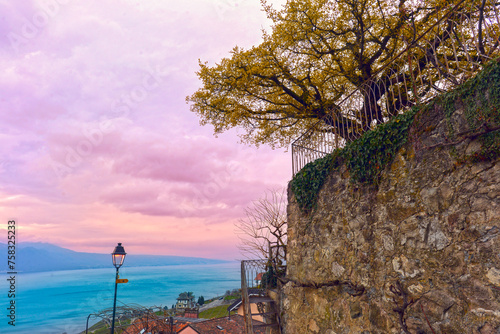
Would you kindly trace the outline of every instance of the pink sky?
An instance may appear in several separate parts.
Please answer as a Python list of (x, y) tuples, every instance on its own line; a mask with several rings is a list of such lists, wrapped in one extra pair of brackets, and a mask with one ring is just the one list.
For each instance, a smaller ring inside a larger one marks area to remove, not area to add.
[(0, 181), (1, 243), (7, 240), (7, 219), (17, 219), (17, 242), (38, 241), (47, 242), (78, 251), (111, 253), (117, 242), (122, 242), (128, 254), (156, 254), (241, 259), (233, 224), (244, 217), (244, 209), (268, 190), (285, 186), (292, 175), (290, 153), (265, 147), (256, 148), (240, 144), (236, 129), (215, 138), (211, 126), (200, 127), (198, 117), (190, 111), (184, 99), (201, 86), (195, 74), (199, 58), (212, 64), (227, 56), (234, 45), (247, 48), (260, 42), (262, 28), (269, 25), (258, 0), (188, 0), (134, 1), (120, 0), (78, 1), (72, 0), (17, 1), (0, 0), (0, 167)]

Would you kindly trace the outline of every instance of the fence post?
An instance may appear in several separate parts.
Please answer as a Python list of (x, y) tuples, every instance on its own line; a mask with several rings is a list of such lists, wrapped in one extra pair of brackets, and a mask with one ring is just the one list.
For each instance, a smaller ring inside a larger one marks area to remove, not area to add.
[(245, 333), (248, 334), (254, 334), (253, 329), (252, 322), (252, 318), (249, 300), (247, 285), (245, 266), (245, 261), (241, 261), (241, 282), (242, 300), (244, 315)]

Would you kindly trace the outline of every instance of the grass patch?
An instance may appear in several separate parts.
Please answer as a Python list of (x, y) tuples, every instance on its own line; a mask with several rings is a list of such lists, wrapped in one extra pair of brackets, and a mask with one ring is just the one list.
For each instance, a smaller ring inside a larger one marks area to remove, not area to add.
[[(106, 326), (103, 320), (98, 322), (89, 328), (88, 333), (97, 334), (109, 334), (110, 332), (110, 327)], [(115, 333), (119, 334), (123, 332), (130, 324), (130, 320), (126, 320), (121, 322), (121, 327), (118, 322), (115, 322)], [(85, 334), (85, 331), (81, 332)]]
[[(199, 318), (201, 318), (210, 319), (223, 317), (228, 315), (227, 309), (229, 305), (223, 305), (205, 310), (199, 313)], [(236, 312), (231, 312), (231, 314), (236, 314)]]
[(230, 300), (234, 300), (240, 298), (239, 296), (235, 295), (228, 295), (230, 296), (226, 296), (225, 295), (224, 300), (228, 301)]

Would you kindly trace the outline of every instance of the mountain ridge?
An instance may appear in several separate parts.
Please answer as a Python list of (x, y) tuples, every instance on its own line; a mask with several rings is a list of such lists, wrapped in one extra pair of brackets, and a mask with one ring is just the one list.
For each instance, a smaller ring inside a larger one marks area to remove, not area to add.
[[(65, 270), (88, 269), (94, 269), (112, 267), (111, 253), (109, 254), (78, 252), (48, 243), (36, 242), (25, 242), (16, 246), (15, 271), (21, 273)], [(132, 255), (128, 254), (125, 260), (125, 265), (129, 267), (154, 266), (184, 265), (195, 264), (216, 264), (230, 262), (225, 260), (165, 255)], [(0, 254), (2, 254), (2, 258), (7, 259), (7, 244), (0, 242)], [(0, 272), (5, 272), (9, 271), (7, 261), (3, 261), (0, 265)]]

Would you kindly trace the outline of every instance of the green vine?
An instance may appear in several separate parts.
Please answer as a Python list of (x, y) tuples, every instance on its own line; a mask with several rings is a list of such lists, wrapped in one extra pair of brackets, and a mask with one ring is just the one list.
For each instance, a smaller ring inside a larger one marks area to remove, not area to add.
[(349, 172), (351, 181), (363, 184), (373, 184), (378, 182), (382, 170), (391, 163), (397, 151), (407, 140), (407, 133), (416, 112), (415, 107), (407, 112), (397, 116), (387, 123), (380, 125), (375, 129), (366, 133), (360, 138), (348, 144), (342, 149), (337, 149), (331, 154), (308, 164), (297, 173), (291, 183), (291, 187), (299, 206), (303, 212), (308, 213), (315, 207), (319, 191), (323, 185), (329, 173), (340, 165), (344, 160)]
[(291, 188), (300, 207), (304, 212), (310, 212), (316, 204), (318, 194), (326, 178), (331, 171), (338, 166), (338, 155), (341, 150), (337, 149), (333, 153), (321, 158), (307, 164), (296, 174), (291, 183)]
[(496, 131), (485, 134), (480, 136), (479, 139), (481, 143), (481, 148), (480, 150), (469, 155), (465, 155), (461, 157), (456, 157), (456, 164), (472, 163), (476, 163), (486, 161), (494, 161), (500, 157), (500, 133), (497, 129)]
[[(378, 184), (381, 173), (387, 166), (391, 164), (397, 152), (407, 141), (409, 129), (419, 108), (415, 107), (405, 113), (395, 117), (388, 122), (378, 126), (373, 130), (365, 133), (361, 138), (349, 143), (342, 149), (337, 149), (331, 154), (308, 164), (294, 176), (291, 182), (291, 187), (300, 208), (304, 213), (309, 213), (316, 205), (318, 194), (329, 173), (344, 162), (350, 174), (350, 181), (362, 184)], [(480, 130), (481, 128), (492, 129), (500, 123), (500, 114), (497, 108), (500, 104), (500, 65), (498, 60), (494, 60), (485, 66), (482, 72), (456, 89), (438, 97), (422, 108), (429, 110), (436, 104), (440, 104), (444, 109), (449, 126), (449, 135), (453, 137), (454, 133), (450, 120), (456, 109), (456, 102), (461, 101), (465, 108), (465, 115), (471, 131)], [(482, 145), (482, 149), (468, 156), (456, 157), (458, 163), (469, 161), (474, 162), (497, 159), (500, 155), (500, 141), (499, 130), (478, 135)]]
[(385, 167), (391, 163), (400, 147), (407, 142), (408, 130), (412, 123), (417, 110), (417, 108), (413, 108), (403, 114), (394, 117), (391, 121), (377, 126), (374, 130), (366, 132), (362, 137), (350, 143), (343, 149), (342, 154), (346, 162), (347, 167), (350, 173), (351, 181), (363, 184), (377, 184), (380, 178), (381, 172)]
[[(445, 114), (449, 122), (450, 136), (454, 135), (450, 121), (453, 114), (456, 110), (456, 101), (463, 102), (466, 118), (471, 131), (481, 130), (481, 128), (494, 128), (500, 124), (500, 112), (497, 110), (500, 105), (500, 67), (499, 58), (487, 64), (481, 72), (454, 90), (441, 95), (434, 103), (440, 103), (444, 108)], [(484, 161), (492, 161), (496, 159), (500, 156), (500, 138), (499, 131), (497, 130), (477, 136), (482, 146), (480, 150), (469, 155), (460, 156), (456, 156), (456, 162), (459, 164), (468, 162), (473, 163)]]
[(499, 60), (494, 60), (485, 65), (484, 69), (480, 73), (452, 91), (443, 94), (434, 101), (444, 106), (446, 115), (449, 119), (455, 111), (455, 101), (460, 100), (464, 103), (465, 108), (466, 118), (472, 130), (476, 129), (486, 122), (500, 123), (500, 115), (497, 110), (500, 103), (500, 67)]

